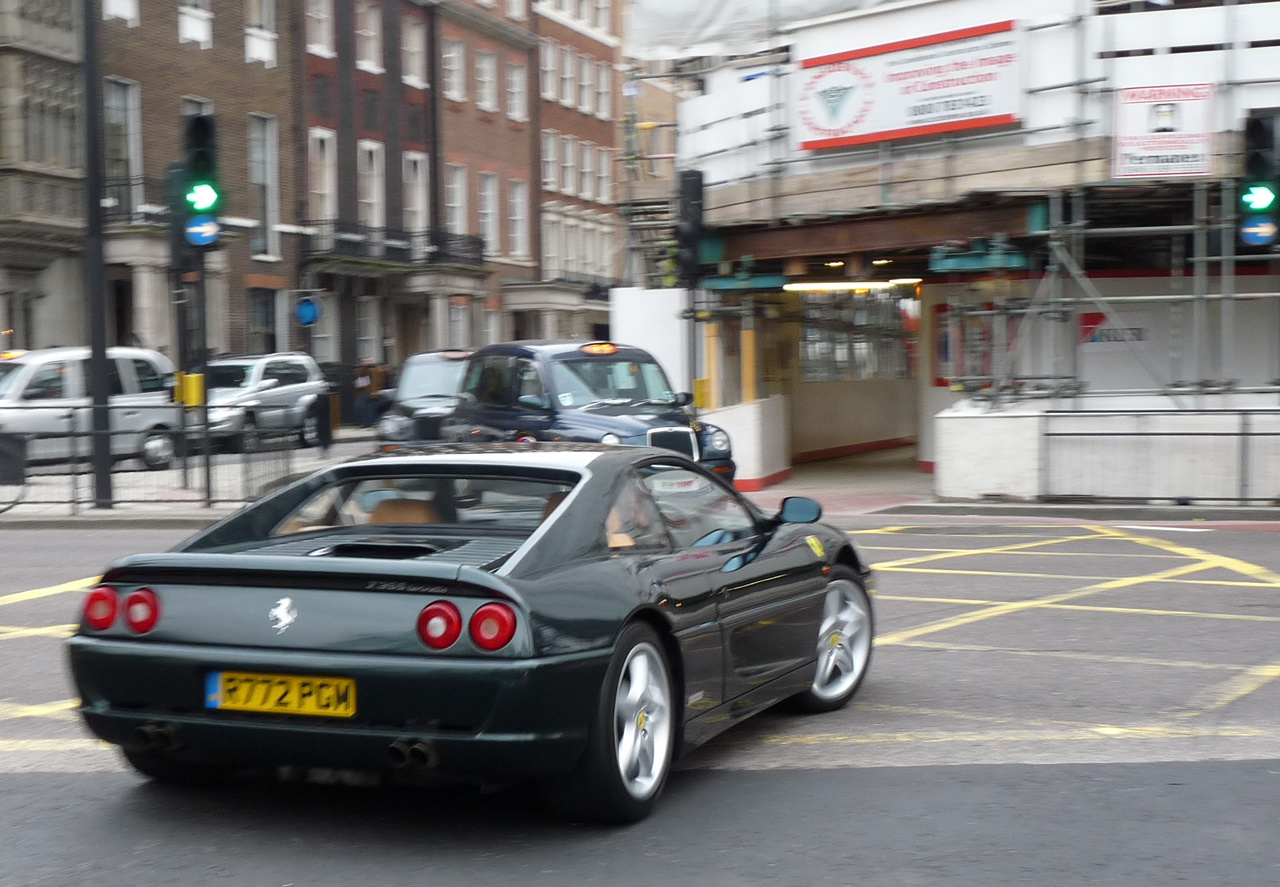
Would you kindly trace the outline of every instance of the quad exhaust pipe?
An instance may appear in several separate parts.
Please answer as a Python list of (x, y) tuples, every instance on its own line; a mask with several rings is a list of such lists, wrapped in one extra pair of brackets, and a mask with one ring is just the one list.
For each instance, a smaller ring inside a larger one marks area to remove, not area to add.
[(136, 728), (136, 733), (141, 743), (150, 750), (163, 753), (175, 751), (182, 747), (181, 739), (176, 727), (170, 724), (147, 723)]
[(414, 741), (408, 740), (398, 740), (387, 747), (386, 758), (390, 768), (398, 770), (426, 770), (435, 769), (439, 763), (439, 757), (434, 747), (430, 742), (423, 740)]

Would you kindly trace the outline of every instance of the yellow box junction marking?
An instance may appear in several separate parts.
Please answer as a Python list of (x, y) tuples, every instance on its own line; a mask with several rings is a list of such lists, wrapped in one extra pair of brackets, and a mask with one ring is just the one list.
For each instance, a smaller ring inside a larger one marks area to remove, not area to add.
[(0, 720), (12, 720), (28, 718), (43, 718), (61, 720), (75, 720), (73, 710), (79, 706), (79, 700), (69, 699), (43, 704), (23, 704), (0, 702)]
[(8, 594), (0, 596), (0, 606), (33, 600), (68, 592), (77, 592), (87, 590), (99, 581), (101, 577), (90, 577), (53, 586)]

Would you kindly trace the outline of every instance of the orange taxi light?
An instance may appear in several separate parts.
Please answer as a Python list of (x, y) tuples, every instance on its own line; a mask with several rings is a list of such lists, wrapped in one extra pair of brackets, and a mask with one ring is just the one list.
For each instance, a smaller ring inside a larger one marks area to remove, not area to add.
[(602, 342), (598, 343), (590, 343), (582, 346), (580, 350), (584, 353), (602, 355), (615, 354), (619, 350), (617, 346), (611, 343)]
[(6, 351), (0, 351), (0, 359), (7, 360), (15, 359), (20, 357), (27, 353), (25, 350), (10, 350)]

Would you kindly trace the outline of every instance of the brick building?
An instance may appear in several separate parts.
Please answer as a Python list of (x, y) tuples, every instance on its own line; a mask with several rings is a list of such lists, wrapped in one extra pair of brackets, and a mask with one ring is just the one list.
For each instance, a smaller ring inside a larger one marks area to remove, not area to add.
[(616, 71), (620, 58), (622, 11), (609, 0), (541, 0), (533, 5), (534, 25), (540, 38), (538, 124), (540, 130), (541, 240), (541, 273), (535, 285), (511, 288), (506, 302), (513, 313), (513, 338), (595, 337), (607, 335), (607, 290), (619, 277), (619, 219), (614, 201), (614, 175), (619, 135), (614, 113), (619, 104)]
[(309, 162), (308, 225), (313, 233), (304, 267), (309, 286), (319, 291), (322, 318), (311, 331), (309, 346), (319, 361), (349, 368), (365, 358), (395, 364), (425, 348), (470, 346), (507, 337), (502, 308), (503, 287), (536, 276), (530, 216), (537, 145), (528, 107), (535, 39), (529, 32), (525, 0), (490, 2), (454, 0), (431, 4), (408, 0), (310, 0), (307, 7), (305, 99)]
[(189, 113), (216, 113), (223, 227), (222, 248), (208, 255), (208, 343), (212, 351), (256, 352), (287, 349), (299, 339), (291, 317), (292, 289), (296, 289), (299, 249), (297, 170), (300, 142), (296, 128), (298, 55), (293, 37), (302, 23), (296, 4), (265, 0), (215, 4), (210, 0), (104, 0), (100, 39), (104, 80), (105, 246), (109, 340), (172, 351), (175, 341), (170, 297), (165, 178), (167, 165), (182, 159), (182, 118)]

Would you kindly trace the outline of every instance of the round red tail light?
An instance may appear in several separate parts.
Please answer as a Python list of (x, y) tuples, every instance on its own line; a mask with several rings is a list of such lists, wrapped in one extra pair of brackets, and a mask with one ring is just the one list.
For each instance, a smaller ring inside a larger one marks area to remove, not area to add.
[(471, 618), (469, 628), (471, 638), (476, 645), (485, 651), (494, 651), (503, 647), (511, 641), (514, 636), (516, 628), (516, 616), (511, 608), (501, 603), (489, 603), (478, 608)]
[(457, 607), (448, 601), (437, 601), (430, 604), (421, 611), (417, 623), (418, 634), (425, 644), (434, 649), (446, 649), (456, 642), (462, 632), (462, 617)]
[(83, 604), (82, 616), (84, 624), (96, 631), (102, 631), (111, 627), (115, 622), (119, 607), (119, 600), (117, 591), (113, 588), (108, 586), (100, 586), (93, 589), (86, 597)]
[(160, 619), (160, 603), (156, 594), (149, 587), (132, 591), (125, 599), (124, 608), (125, 622), (134, 633), (144, 634), (152, 630)]

